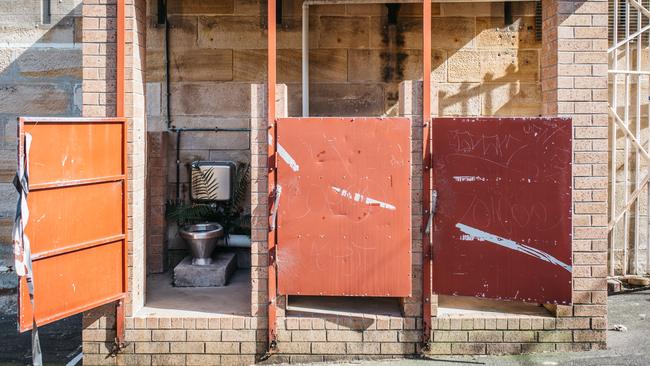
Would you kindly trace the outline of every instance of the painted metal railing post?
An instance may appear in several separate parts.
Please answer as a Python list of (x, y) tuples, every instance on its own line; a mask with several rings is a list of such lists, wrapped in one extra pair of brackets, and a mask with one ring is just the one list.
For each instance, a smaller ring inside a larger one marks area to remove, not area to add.
[[(275, 193), (277, 180), (276, 163), (276, 146), (277, 142), (276, 119), (276, 110), (275, 106), (276, 96), (276, 0), (268, 0), (267, 9), (268, 14), (267, 25), (268, 29), (267, 36), (268, 57), (267, 64), (268, 69), (267, 72), (268, 77), (267, 86), (267, 105), (268, 111), (267, 120), (269, 129), (268, 134), (272, 141), (269, 141), (268, 148), (268, 190), (269, 194), (268, 207), (271, 211), (273, 204), (273, 196)], [(275, 351), (277, 344), (277, 328), (276, 324), (277, 300), (277, 285), (276, 258), (277, 222), (270, 223), (271, 218), (277, 220), (276, 216), (271, 214), (269, 210), (268, 251), (269, 255), (268, 272), (268, 294), (269, 298), (268, 307), (268, 332), (269, 352)]]
[[(640, 238), (640, 201), (635, 204), (634, 221), (634, 236), (633, 240), (635, 244), (633, 248), (632, 257), (632, 270), (634, 274), (639, 274), (638, 249)], [(635, 130), (636, 140), (641, 141), (641, 103), (636, 103), (635, 115)], [(640, 184), (640, 169), (641, 159), (639, 147), (638, 145), (635, 150), (635, 188), (638, 188)], [(642, 36), (640, 33), (636, 38), (636, 70), (640, 71), (642, 59), (641, 56), (641, 50)], [(638, 99), (641, 94), (641, 78), (637, 74), (636, 79), (636, 95)], [(641, 12), (636, 8), (637, 25), (637, 29), (641, 29), (642, 24), (641, 23)]]
[(423, 211), (422, 234), (422, 250), (423, 254), (422, 269), (422, 305), (423, 327), (422, 342), (423, 350), (428, 351), (431, 333), (431, 298), (432, 294), (431, 287), (431, 233), (433, 230), (433, 224), (431, 230), (425, 230), (431, 214), (431, 178), (432, 168), (431, 135), (432, 131), (431, 110), (431, 25), (432, 18), (431, 13), (431, 0), (423, 0), (423, 78), (422, 101), (423, 155), (423, 186), (422, 203)]
[[(643, 64), (642, 50), (648, 48), (648, 39), (644, 36), (650, 32), (650, 26), (644, 23), (650, 16), (650, 11), (642, 2), (627, 0), (623, 2), (613, 1), (613, 11), (610, 15), (612, 27), (612, 42), (607, 51), (610, 59), (609, 79), (611, 92), (609, 97), (610, 131), (610, 153), (609, 224), (609, 276), (619, 275), (640, 274), (641, 244), (641, 202), (640, 197), (643, 190), (647, 190), (650, 179), (650, 171), (642, 175), (642, 166), (650, 160), (650, 156), (647, 152), (650, 148), (644, 147), (641, 121), (642, 115), (642, 84), (644, 78), (650, 78), (650, 72), (647, 64)], [(650, 231), (646, 235), (645, 271), (650, 274)], [(618, 146), (618, 135), (622, 131), (622, 147)], [(618, 168), (622, 169), (620, 183), (618, 179)], [(646, 213), (646, 225), (650, 226), (650, 219)], [(616, 256), (620, 251), (622, 259)], [(620, 262), (620, 271), (616, 270)], [(635, 169), (632, 173), (632, 163)], [(646, 191), (649, 198), (650, 191)]]
[[(616, 135), (617, 131), (615, 123), (610, 123), (611, 149), (612, 150), (610, 168), (610, 178), (611, 182), (610, 189), (610, 214), (609, 221), (612, 222), (616, 215), (616, 204), (617, 164), (616, 160), (617, 142)], [(610, 230), (609, 235), (609, 276), (615, 276), (615, 254), (616, 230)], [(618, 1), (613, 1), (613, 14), (609, 14), (613, 17), (613, 29), (612, 33), (613, 39), (613, 43), (617, 45), (618, 37)], [(616, 112), (618, 107), (618, 90), (617, 86), (618, 78), (618, 74), (612, 74), (614, 87), (612, 90), (610, 105)], [(614, 48), (610, 66), (614, 69), (618, 69), (618, 63), (617, 50)]]

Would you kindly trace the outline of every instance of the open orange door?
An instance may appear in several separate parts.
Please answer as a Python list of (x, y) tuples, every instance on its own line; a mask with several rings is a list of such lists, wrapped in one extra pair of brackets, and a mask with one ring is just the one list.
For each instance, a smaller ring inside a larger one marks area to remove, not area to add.
[[(17, 272), (20, 277), (19, 296), (19, 331), (30, 330), (34, 323), (39, 326), (124, 298), (127, 287), (126, 279), (127, 175), (125, 150), (126, 132), (125, 120), (120, 118), (20, 118), (19, 123), (19, 191), (22, 187), (21, 204), (17, 216), (18, 235), (14, 234)], [(30, 299), (28, 279), (33, 283), (33, 305)]]

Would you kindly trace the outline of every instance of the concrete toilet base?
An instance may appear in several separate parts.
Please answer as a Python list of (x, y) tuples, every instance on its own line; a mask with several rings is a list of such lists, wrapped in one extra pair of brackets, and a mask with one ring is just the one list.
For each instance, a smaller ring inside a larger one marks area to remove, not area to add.
[(219, 253), (214, 259), (211, 264), (201, 266), (192, 264), (192, 257), (188, 256), (181, 261), (174, 269), (173, 278), (173, 284), (177, 287), (218, 287), (225, 286), (230, 278), (237, 268), (237, 259), (235, 253)]

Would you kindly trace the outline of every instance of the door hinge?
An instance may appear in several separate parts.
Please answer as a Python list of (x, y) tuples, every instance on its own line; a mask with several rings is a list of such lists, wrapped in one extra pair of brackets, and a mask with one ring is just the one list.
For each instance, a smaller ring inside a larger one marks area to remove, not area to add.
[(433, 215), (434, 217), (436, 211), (437, 197), (437, 190), (432, 190), (431, 193), (431, 209), (429, 214), (429, 218), (426, 226), (425, 231), (426, 234), (430, 234), (432, 229), (433, 221)]
[(277, 168), (277, 163), (276, 154), (275, 154), (268, 156), (268, 167), (269, 171), (278, 169)]

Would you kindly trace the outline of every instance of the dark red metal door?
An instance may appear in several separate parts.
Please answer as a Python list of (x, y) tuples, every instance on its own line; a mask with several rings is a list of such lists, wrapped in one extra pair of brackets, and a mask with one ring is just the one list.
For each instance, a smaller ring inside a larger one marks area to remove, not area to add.
[(293, 295), (382, 296), (402, 297), (411, 295), (411, 262), (410, 121), (405, 118), (286, 118), (277, 120), (277, 187), (272, 212), (277, 212), (277, 260), (279, 293)]
[[(19, 128), (19, 159), (27, 162), (29, 177), (26, 212), (21, 213), (25, 224), (25, 235), (31, 246), (31, 254), (34, 291), (34, 305), (32, 309), (25, 275), (20, 275), (19, 312), (19, 324), (21, 331), (32, 329), (33, 308), (36, 322), (39, 326), (124, 297), (126, 290), (126, 198), (125, 119), (97, 119), (21, 118)], [(22, 274), (27, 262), (24, 243), (16, 242), (18, 274)], [(31, 140), (30, 147), (25, 143)]]
[(571, 302), (571, 281), (572, 143), (571, 120), (559, 118), (436, 118), (433, 122), (435, 188), (438, 195), (434, 224), (433, 247), (433, 293), (544, 303), (548, 302), (565, 304)]

